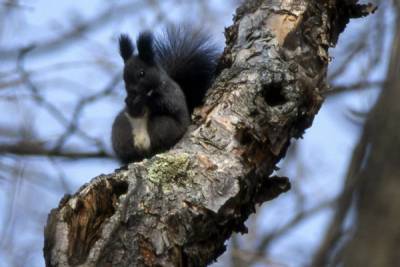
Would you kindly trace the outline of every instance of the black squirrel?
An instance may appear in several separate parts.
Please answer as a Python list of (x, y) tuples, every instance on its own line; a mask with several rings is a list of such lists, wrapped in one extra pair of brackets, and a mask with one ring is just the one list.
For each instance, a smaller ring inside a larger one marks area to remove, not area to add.
[(204, 96), (213, 79), (219, 54), (218, 50), (209, 37), (203, 30), (186, 27), (173, 27), (166, 28), (163, 34), (156, 36), (149, 32), (141, 32), (136, 43), (138, 54), (134, 54), (135, 48), (130, 38), (126, 35), (121, 35), (119, 41), (120, 54), (125, 63), (123, 75), (127, 95), (125, 99), (125, 108), (117, 115), (112, 128), (112, 142), (113, 148), (119, 160), (123, 163), (138, 161), (166, 150), (176, 144), (186, 131), (190, 123), (190, 115), (195, 107), (201, 104)]

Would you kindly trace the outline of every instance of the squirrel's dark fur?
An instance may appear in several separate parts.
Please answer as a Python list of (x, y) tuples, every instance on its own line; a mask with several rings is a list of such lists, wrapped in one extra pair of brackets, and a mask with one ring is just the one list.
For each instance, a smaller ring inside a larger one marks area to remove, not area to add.
[(112, 132), (112, 142), (115, 153), (122, 163), (126, 163), (140, 160), (166, 150), (173, 146), (183, 136), (190, 122), (190, 114), (196, 106), (200, 105), (205, 94), (214, 76), (218, 55), (216, 47), (210, 42), (210, 38), (203, 31), (191, 29), (187, 27), (170, 27), (161, 35), (154, 37), (150, 32), (143, 32), (139, 35), (136, 45), (139, 54), (134, 55), (135, 48), (128, 35), (121, 35), (119, 42), (121, 56), (125, 62), (124, 73), (124, 78), (127, 95), (125, 100), (126, 106), (118, 115), (114, 122)]

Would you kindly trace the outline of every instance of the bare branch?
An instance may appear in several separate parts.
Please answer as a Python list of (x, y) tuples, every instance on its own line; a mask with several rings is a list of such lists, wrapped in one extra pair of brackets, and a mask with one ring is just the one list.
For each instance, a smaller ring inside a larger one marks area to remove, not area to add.
[(334, 85), (333, 88), (325, 92), (325, 96), (334, 96), (342, 93), (355, 91), (360, 90), (375, 88), (381, 88), (384, 82), (380, 81), (361, 81), (356, 83), (347, 85)]
[(44, 146), (44, 142), (38, 141), (33, 141), (31, 142), (24, 142), (12, 144), (0, 144), (0, 153), (20, 155), (21, 156), (38, 156), (61, 157), (73, 159), (92, 158), (113, 158), (113, 156), (103, 151), (94, 152), (90, 152), (80, 151), (77, 149), (69, 148), (61, 151), (59, 150), (49, 149)]
[[(77, 132), (78, 136), (89, 142), (94, 144), (101, 150), (105, 151), (105, 146), (100, 139), (95, 138), (90, 136), (83, 131), (76, 127), (74, 129), (75, 124), (73, 122), (69, 123), (67, 118), (66, 118), (61, 110), (53, 103), (42, 96), (39, 89), (30, 78), (30, 74), (25, 70), (23, 62), (26, 54), (30, 52), (33, 47), (28, 47), (27, 49), (21, 50), (18, 59), (17, 64), (17, 68), (25, 84), (32, 94), (33, 99), (35, 100), (38, 105), (43, 107), (56, 119), (63, 125), (68, 129), (73, 128), (70, 132)], [(72, 121), (76, 120), (76, 116)]]
[(26, 50), (33, 46), (35, 48), (31, 56), (43, 55), (45, 53), (49, 53), (53, 51), (58, 50), (63, 46), (69, 45), (85, 34), (101, 27), (117, 18), (121, 19), (125, 16), (130, 15), (134, 12), (137, 12), (142, 6), (141, 0), (137, 2), (115, 6), (109, 6), (93, 18), (77, 24), (70, 30), (62, 33), (58, 36), (52, 39), (41, 41), (37, 40), (28, 45), (23, 47), (6, 49), (0, 50), (0, 57), (3, 60), (14, 60), (20, 53), (20, 51)]

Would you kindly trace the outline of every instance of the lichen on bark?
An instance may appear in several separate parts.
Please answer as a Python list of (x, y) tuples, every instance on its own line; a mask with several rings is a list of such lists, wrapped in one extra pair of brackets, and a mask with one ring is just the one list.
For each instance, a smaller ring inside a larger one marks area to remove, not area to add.
[(156, 155), (148, 168), (148, 178), (152, 181), (158, 183), (165, 184), (173, 182), (179, 185), (184, 186), (193, 177), (193, 173), (190, 169), (190, 160), (187, 154), (181, 153), (183, 154), (164, 154)]

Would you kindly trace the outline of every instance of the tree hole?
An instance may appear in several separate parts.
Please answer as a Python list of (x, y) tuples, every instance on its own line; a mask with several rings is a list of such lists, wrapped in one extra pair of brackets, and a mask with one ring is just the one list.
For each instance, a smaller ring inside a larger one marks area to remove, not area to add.
[(116, 194), (119, 198), (119, 196), (127, 193), (128, 189), (128, 183), (125, 181), (119, 181), (114, 184), (113, 183), (113, 188), (114, 194)]
[(264, 85), (263, 88), (263, 95), (264, 99), (268, 105), (272, 107), (281, 105), (285, 104), (286, 100), (286, 99), (282, 93), (282, 88), (281, 84), (277, 83), (269, 83), (271, 84)]

